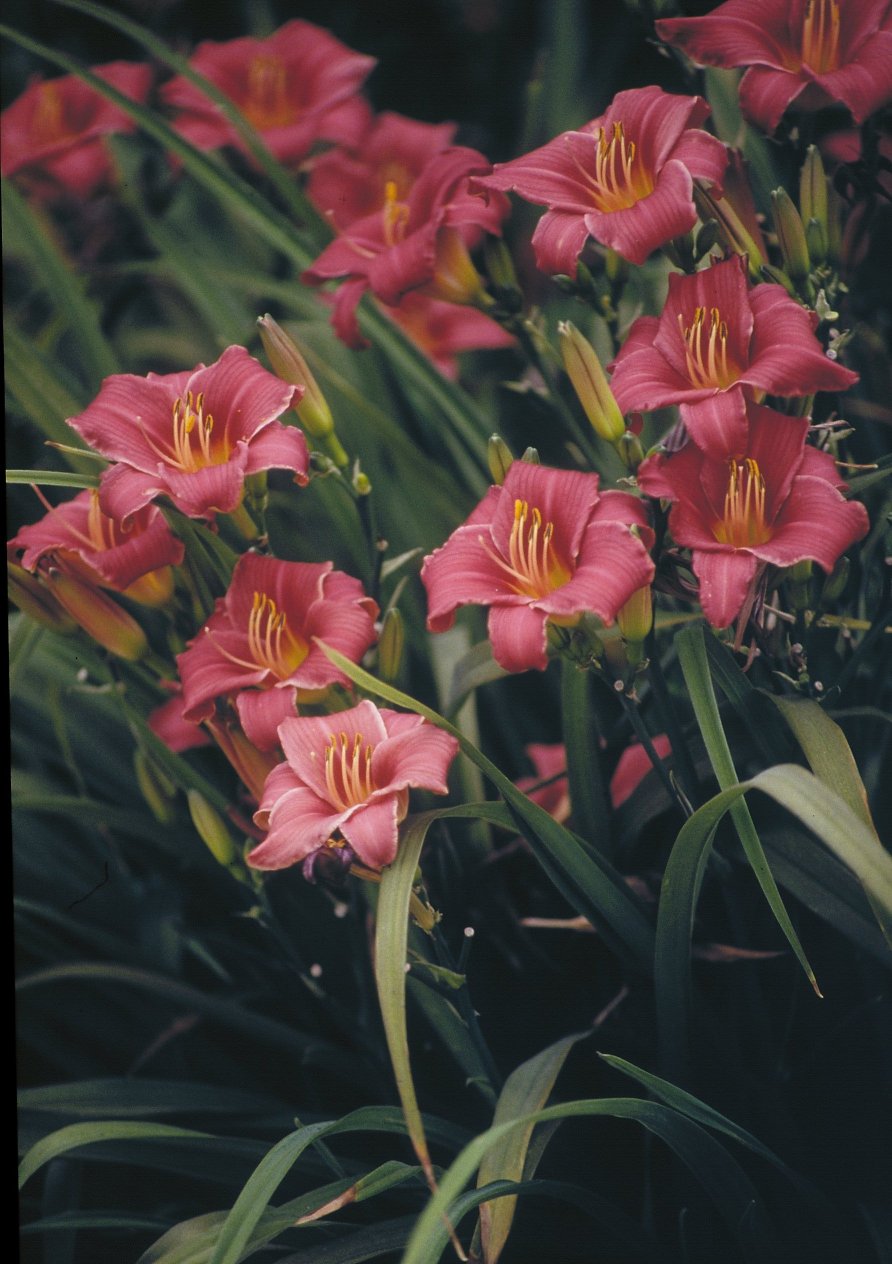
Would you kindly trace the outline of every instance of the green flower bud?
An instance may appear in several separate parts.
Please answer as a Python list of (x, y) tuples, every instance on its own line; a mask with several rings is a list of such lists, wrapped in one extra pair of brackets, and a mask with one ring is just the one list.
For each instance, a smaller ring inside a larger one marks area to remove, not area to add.
[(597, 435), (606, 442), (616, 443), (625, 432), (625, 422), (611, 390), (597, 354), (591, 344), (571, 322), (559, 322), (558, 329), (560, 348), (565, 368), (585, 413)]
[(197, 832), (216, 860), (225, 867), (230, 867), (238, 858), (239, 854), (235, 843), (225, 822), (219, 813), (198, 790), (191, 788), (187, 792), (187, 799), (191, 818)]
[(384, 617), (378, 644), (378, 665), (380, 673), (385, 681), (395, 681), (398, 676), (405, 644), (405, 625), (400, 611), (394, 607), (387, 611)]
[(828, 183), (821, 155), (818, 147), (813, 145), (808, 148), (805, 161), (800, 172), (800, 195), (799, 200), (802, 219), (806, 225), (813, 220), (817, 222), (826, 237), (828, 218)]
[(506, 442), (497, 434), (493, 434), (488, 441), (487, 457), (489, 469), (494, 483), (499, 486), (503, 484), (509, 468), (513, 464), (514, 458)]
[(792, 200), (783, 187), (771, 192), (771, 202), (772, 216), (785, 271), (794, 282), (801, 282), (808, 276), (811, 266), (803, 222)]
[(155, 819), (162, 825), (169, 825), (174, 818), (173, 803), (176, 788), (168, 776), (144, 749), (138, 747), (134, 754), (134, 770), (138, 786)]
[(62, 634), (75, 632), (76, 624), (56, 601), (50, 591), (37, 578), (15, 563), (8, 562), (8, 599), (25, 614), (42, 625)]
[(293, 339), (267, 314), (257, 320), (262, 344), (275, 374), (284, 381), (303, 388), (303, 396), (292, 406), (311, 436), (318, 438), (331, 434), (334, 428), (333, 418), (327, 402), (304, 358)]

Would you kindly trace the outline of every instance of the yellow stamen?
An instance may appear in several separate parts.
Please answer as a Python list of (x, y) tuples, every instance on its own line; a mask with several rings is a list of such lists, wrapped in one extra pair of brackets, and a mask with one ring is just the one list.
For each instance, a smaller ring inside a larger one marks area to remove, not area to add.
[(296, 121), (299, 112), (296, 103), (289, 98), (287, 72), (285, 64), (281, 58), (271, 54), (257, 54), (250, 62), (247, 73), (247, 95), (241, 106), (243, 112), (255, 127), (262, 130), (290, 125)]
[(584, 167), (573, 157), (573, 161), (592, 191), (594, 205), (600, 212), (613, 212), (629, 208), (652, 193), (654, 186), (653, 173), (642, 165), (636, 142), (626, 140), (622, 122), (613, 123), (611, 137), (602, 126), (593, 136), (594, 150), (594, 171)]
[(816, 73), (823, 74), (839, 69), (840, 8), (839, 0), (808, 0), (803, 21), (801, 51), (802, 62)]
[(707, 320), (707, 308), (696, 307), (691, 325), (685, 327), (683, 315), (678, 315), (678, 326), (685, 345), (686, 368), (691, 384), (699, 388), (725, 389), (738, 379), (739, 371), (728, 355), (728, 327), (717, 307), (710, 308)]
[(31, 134), (35, 144), (50, 144), (61, 140), (72, 133), (66, 125), (63, 108), (62, 97), (56, 84), (51, 81), (41, 85), (39, 96), (31, 123)]
[(766, 485), (757, 462), (750, 457), (741, 462), (731, 457), (729, 461), (729, 476), (728, 489), (725, 496), (723, 517), (713, 525), (713, 533), (717, 541), (735, 548), (755, 547), (768, 541), (772, 535), (772, 531), (765, 518), (766, 500)]
[(405, 235), (409, 216), (409, 206), (398, 198), (398, 187), (395, 181), (389, 179), (385, 185), (385, 199), (382, 212), (385, 240), (388, 246), (392, 246), (402, 241)]
[(371, 771), (373, 747), (370, 743), (364, 746), (362, 733), (356, 733), (352, 742), (347, 734), (342, 731), (337, 735), (331, 734), (325, 750), (325, 769), (326, 787), (331, 804), (342, 811), (367, 800), (375, 789)]
[(217, 639), (210, 628), (205, 629), (214, 641), (219, 652), (230, 662), (251, 670), (262, 668), (280, 680), (289, 680), (310, 652), (308, 643), (289, 626), (285, 612), (279, 610), (274, 599), (267, 594), (255, 590), (248, 620), (247, 635), (249, 658), (242, 659), (225, 649)]
[(224, 430), (213, 442), (214, 416), (204, 408), (204, 395), (201, 391), (196, 397), (190, 390), (185, 397), (177, 397), (172, 404), (171, 429), (170, 439), (166, 444), (158, 442), (146, 429), (138, 417), (137, 423), (152, 450), (160, 457), (163, 462), (185, 473), (191, 473), (210, 465), (225, 464), (230, 455), (230, 446)]
[(540, 510), (519, 499), (514, 500), (514, 521), (508, 543), (508, 560), (493, 551), (481, 536), (480, 541), (487, 553), (509, 577), (514, 591), (529, 597), (540, 598), (562, 586), (571, 578), (571, 572), (559, 557), (553, 543), (554, 523), (544, 522)]

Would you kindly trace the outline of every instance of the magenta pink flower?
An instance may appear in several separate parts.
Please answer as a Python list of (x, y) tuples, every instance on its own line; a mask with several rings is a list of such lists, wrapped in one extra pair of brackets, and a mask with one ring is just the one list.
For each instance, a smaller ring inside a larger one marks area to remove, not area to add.
[(741, 453), (720, 460), (690, 444), (672, 456), (657, 455), (646, 460), (638, 471), (638, 483), (647, 494), (674, 501), (668, 526), (677, 544), (691, 550), (693, 570), (700, 582), (700, 600), (705, 616), (714, 627), (726, 627), (734, 620), (767, 564), (785, 568), (810, 558), (829, 573), (844, 550), (866, 533), (870, 524), (863, 505), (845, 500), (839, 489), (842, 485), (832, 457), (805, 444), (808, 420), (783, 417), (768, 408), (750, 403), (747, 408), (747, 437)]
[(489, 164), (477, 151), (456, 146), (433, 156), (412, 186), (405, 201), (399, 198), (395, 181), (387, 182), (384, 207), (356, 221), (324, 250), (303, 276), (311, 285), (342, 277), (347, 279), (337, 293), (333, 324), (340, 337), (352, 347), (366, 346), (357, 324), (356, 306), (367, 288), (385, 303), (396, 306), (407, 292), (423, 289), (428, 296), (459, 302), (469, 301), (481, 285), (466, 250), (484, 230), (497, 234), (509, 206), (502, 196), (488, 202), (468, 191), (468, 176), (489, 171)]
[[(613, 807), (618, 808), (635, 792), (642, 781), (653, 769), (653, 765), (647, 752), (641, 742), (631, 742), (622, 752), (610, 781), (610, 794)], [(664, 733), (653, 736), (652, 743), (656, 754), (664, 760), (671, 755), (671, 745), (668, 736)]]
[[(261, 136), (273, 155), (281, 162), (291, 164), (303, 158), (318, 139), (351, 143), (358, 141), (366, 120), (366, 106), (356, 94), (375, 64), (375, 59), (351, 51), (327, 31), (296, 18), (265, 39), (240, 38), (222, 43), (207, 41), (199, 45), (189, 64), (233, 101)], [(226, 145), (245, 148), (238, 133), (211, 100), (187, 79), (177, 76), (161, 88), (164, 101), (178, 112), (172, 125), (197, 148), (208, 151)]]
[(679, 404), (681, 416), (694, 443), (715, 458), (744, 453), (747, 440), (746, 399), (761, 391), (781, 396), (804, 396), (820, 390), (845, 390), (858, 379), (856, 374), (828, 358), (814, 333), (818, 317), (798, 304), (779, 284), (761, 284), (748, 291), (745, 261), (738, 255), (691, 275), (670, 274), (668, 296), (660, 318), (643, 316), (636, 320), (616, 360), (611, 387), (623, 413)]
[(286, 384), (266, 370), (241, 347), (232, 346), (211, 366), (200, 365), (188, 372), (140, 377), (128, 374), (107, 377), (94, 401), (84, 412), (68, 421), (88, 443), (115, 463), (100, 480), (100, 501), (103, 511), (125, 524), (140, 507), (163, 495), (188, 516), (211, 518), (218, 512), (231, 512), (241, 504), (245, 476), (275, 467), (291, 470), (300, 484), (308, 481), (308, 451), (302, 431), (275, 420), (287, 409), (300, 389)]
[(464, 525), (458, 528), (441, 548), (425, 558), (421, 574), (428, 596), (428, 628), (437, 633), (453, 625), (456, 608), (467, 603), (489, 606), (488, 627), (495, 660), (508, 671), (546, 668), (547, 623), (573, 624), (583, 612), (593, 612), (609, 625), (630, 595), (653, 580), (654, 567), (644, 542), (630, 531), (634, 524), (648, 542), (652, 537), (643, 504), (629, 493), (609, 491), (600, 495), (598, 475), (555, 469), (516, 460), (510, 467), (503, 485), (492, 487)]
[[(51, 80), (36, 80), (0, 115), (0, 169), (3, 175), (22, 174), (38, 196), (51, 197), (65, 190), (80, 198), (89, 198), (109, 183), (113, 165), (102, 138), (109, 134), (132, 131), (135, 126), (128, 115), (73, 74)], [(119, 61), (92, 68), (92, 72), (135, 101), (145, 103), (152, 83), (151, 66)]]
[(768, 132), (774, 131), (788, 106), (809, 110), (838, 101), (847, 106), (858, 123), (892, 99), (892, 6), (888, 0), (729, 0), (705, 17), (661, 19), (655, 24), (659, 37), (679, 47), (698, 63), (726, 67), (749, 66), (740, 84), (740, 105), (746, 116)]
[(457, 354), (467, 351), (504, 348), (515, 344), (515, 338), (494, 320), (478, 309), (429, 298), (411, 292), (395, 307), (387, 309), (387, 313), (428, 356), (446, 377), (454, 379), (458, 374)]
[(378, 604), (365, 594), (359, 581), (335, 569), (330, 562), (319, 564), (283, 561), (247, 552), (236, 564), (229, 589), (204, 628), (177, 660), (183, 687), (184, 719), (197, 723), (212, 717), (217, 699), (233, 699), (246, 737), (262, 751), (276, 747), (278, 724), (294, 714), (297, 699), (307, 699), (335, 683), (350, 684), (344, 674), (334, 667), (318, 646), (319, 638), (356, 663), (374, 641)]
[(301, 861), (321, 848), (347, 845), (365, 865), (377, 870), (393, 862), (398, 846), (398, 825), (407, 815), (410, 786), (445, 795), (447, 771), (459, 747), (455, 739), (417, 716), (377, 707), (366, 699), (353, 708), (323, 717), (295, 717), (283, 721), (278, 732), (287, 761), (277, 766), (268, 777), (255, 822), (269, 833), (264, 841), (247, 855), (248, 863), (260, 869), (280, 869)]
[[(548, 744), (536, 743), (525, 746), (525, 752), (534, 765), (537, 775), (518, 779), (517, 786), (562, 824), (570, 818), (570, 806), (566, 750), (564, 743)], [(620, 807), (634, 792), (653, 766), (647, 753), (639, 742), (631, 742), (621, 754), (609, 784), (611, 804), (615, 809)], [(653, 737), (653, 745), (657, 755), (664, 759), (671, 754), (671, 745), (666, 733)], [(544, 781), (549, 784), (540, 785)]]
[(495, 167), (491, 175), (475, 179), (472, 187), (518, 192), (525, 199), (549, 207), (538, 223), (532, 240), (538, 266), (543, 272), (575, 275), (577, 258), (589, 236), (636, 264), (643, 264), (653, 250), (692, 228), (698, 218), (692, 195), (694, 177), (719, 186), (727, 163), (726, 147), (699, 127), (710, 111), (702, 98), (671, 95), (653, 86), (618, 93), (606, 112), (577, 131), (566, 132), (529, 154)]
[(382, 210), (388, 201), (388, 189), (392, 187), (396, 201), (405, 203), (412, 186), (432, 157), (451, 145), (456, 129), (454, 123), (432, 124), (420, 122), (395, 113), (385, 112), (372, 119), (369, 109), (367, 126), (357, 143), (351, 148), (334, 148), (313, 160), (307, 191), (312, 201), (337, 231), (342, 232), (358, 219)]
[(101, 510), (97, 490), (91, 489), (80, 493), (72, 500), (53, 508), (39, 521), (21, 528), (8, 547), (14, 551), (22, 550), (21, 565), (32, 573), (42, 566), (61, 567), (91, 583), (110, 588), (147, 604), (157, 604), (171, 596), (173, 585), (171, 567), (183, 562), (184, 546), (172, 533), (160, 511), (155, 506), (144, 506), (132, 515), (126, 528)]

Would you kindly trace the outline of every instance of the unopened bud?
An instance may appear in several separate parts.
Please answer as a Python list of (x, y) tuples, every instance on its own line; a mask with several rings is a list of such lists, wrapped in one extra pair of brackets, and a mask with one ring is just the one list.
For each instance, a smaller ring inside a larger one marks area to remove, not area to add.
[(461, 232), (457, 228), (445, 227), (438, 232), (436, 242), (436, 255), (433, 280), (424, 288), (430, 296), (457, 304), (474, 304), (484, 293), (482, 280), (473, 263)]
[(488, 441), (487, 456), (489, 469), (494, 483), (500, 486), (504, 483), (508, 470), (514, 462), (514, 458), (506, 442), (497, 434), (493, 434)]
[(8, 562), (8, 599), (25, 614), (47, 628), (63, 634), (69, 634), (75, 630), (76, 624), (66, 613), (43, 583), (29, 572), (15, 563)]
[(197, 789), (191, 788), (187, 791), (187, 799), (190, 813), (195, 829), (214, 857), (222, 865), (229, 868), (238, 858), (238, 851), (228, 827), (220, 814)]
[(689, 273), (695, 270), (694, 240), (692, 234), (689, 232), (679, 237), (674, 238), (665, 243), (663, 247), (664, 252), (672, 263), (682, 271)]
[(405, 625), (400, 611), (393, 606), (384, 616), (378, 643), (378, 667), (381, 675), (385, 681), (397, 680), (403, 655), (405, 640)]
[(771, 193), (771, 209), (784, 269), (793, 281), (802, 281), (807, 277), (811, 266), (803, 222), (792, 200), (784, 188), (779, 188)]
[(764, 261), (764, 254), (759, 244), (727, 196), (717, 197), (715, 191), (706, 189), (703, 185), (695, 181), (694, 188), (694, 201), (704, 226), (698, 238), (698, 255), (701, 259), (712, 245), (702, 250), (701, 243), (710, 221), (716, 224), (717, 239), (732, 253), (745, 257), (751, 277), (755, 280), (759, 280), (759, 271)]
[(701, 260), (722, 240), (722, 229), (717, 219), (709, 217), (703, 225), (697, 235), (694, 253), (696, 262)]
[(628, 276), (629, 270), (627, 261), (614, 250), (608, 248), (605, 259), (605, 274), (612, 286), (618, 286), (624, 282)]
[(145, 633), (132, 616), (102, 591), (59, 569), (49, 569), (46, 575), (54, 596), (76, 623), (98, 643), (114, 654), (128, 661), (137, 661), (150, 651)]
[(627, 430), (620, 437), (615, 446), (618, 453), (625, 466), (630, 472), (634, 473), (644, 459), (644, 451), (639, 437), (631, 430)]
[(354, 490), (358, 496), (368, 496), (372, 490), (372, 485), (370, 479), (357, 465), (353, 477), (352, 482)]
[(794, 564), (788, 569), (787, 574), (790, 604), (795, 611), (802, 611), (812, 608), (812, 583), (813, 563), (807, 559)]
[(484, 244), (483, 250), (487, 273), (494, 293), (501, 306), (510, 313), (518, 313), (523, 307), (523, 296), (517, 278), (512, 257), (507, 245), (501, 238), (489, 237)]
[(314, 437), (321, 437), (331, 433), (334, 427), (331, 411), (323, 394), (296, 343), (269, 314), (259, 317), (257, 323), (261, 340), (274, 373), (284, 381), (301, 388), (300, 394), (292, 402), (292, 406), (309, 433)]
[(800, 192), (799, 201), (802, 220), (807, 226), (812, 219), (817, 222), (826, 237), (828, 218), (828, 183), (821, 155), (817, 146), (813, 145), (808, 148), (805, 161), (800, 172)]
[(846, 203), (840, 194), (833, 185), (829, 184), (827, 190), (827, 221), (826, 225), (827, 243), (827, 261), (834, 265), (839, 263), (842, 258), (843, 226), (846, 210)]
[(540, 461), (538, 450), (532, 446), (528, 446), (525, 450), (520, 459), (525, 462), (538, 465)]
[(173, 803), (176, 787), (158, 763), (143, 749), (138, 747), (134, 753), (134, 767), (137, 783), (145, 801), (158, 823), (162, 825), (169, 825), (174, 817)]
[(773, 283), (781, 285), (791, 297), (797, 297), (796, 288), (788, 275), (781, 269), (769, 264), (765, 263), (761, 267), (760, 272), (763, 279)]
[(625, 431), (625, 423), (598, 357), (592, 345), (571, 322), (559, 322), (558, 335), (564, 366), (585, 413), (597, 435), (607, 442), (615, 444)]
[(649, 585), (638, 589), (618, 611), (617, 620), (621, 635), (625, 641), (636, 644), (645, 641), (653, 626), (652, 592)]
[(824, 226), (817, 219), (813, 218), (806, 223), (806, 238), (809, 254), (812, 259), (820, 263), (825, 261), (828, 251), (827, 233)]
[(822, 589), (819, 603), (822, 607), (834, 603), (843, 593), (847, 585), (851, 569), (850, 561), (846, 556), (842, 556), (838, 560), (833, 570), (825, 581)]

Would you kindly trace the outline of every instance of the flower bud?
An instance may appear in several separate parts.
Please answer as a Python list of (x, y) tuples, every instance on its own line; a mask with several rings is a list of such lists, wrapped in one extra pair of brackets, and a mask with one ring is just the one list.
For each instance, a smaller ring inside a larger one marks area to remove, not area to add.
[(779, 188), (771, 193), (771, 209), (784, 269), (794, 282), (801, 282), (807, 277), (811, 267), (803, 222), (792, 200), (784, 188)]
[(820, 152), (817, 146), (813, 145), (808, 148), (805, 161), (800, 172), (800, 191), (799, 202), (802, 220), (807, 225), (814, 219), (826, 235), (828, 220), (828, 187), (826, 174)]
[(720, 242), (732, 253), (746, 257), (751, 279), (760, 280), (759, 271), (765, 260), (764, 251), (732, 204), (728, 197), (717, 197), (714, 190), (708, 190), (696, 181), (694, 187), (694, 201), (704, 226), (698, 238), (698, 252), (701, 258), (706, 251), (700, 251), (700, 241), (710, 220), (716, 223)]
[(107, 650), (128, 661), (135, 661), (145, 656), (150, 650), (144, 631), (132, 616), (102, 591), (62, 570), (51, 568), (46, 572), (51, 591), (60, 604), (82, 629)]
[(176, 788), (170, 779), (157, 763), (144, 749), (137, 747), (134, 753), (134, 770), (137, 782), (144, 799), (158, 823), (162, 825), (169, 825), (174, 818), (173, 803)]
[(385, 681), (393, 681), (397, 679), (403, 655), (405, 640), (405, 628), (403, 619), (399, 610), (394, 607), (387, 611), (384, 617), (378, 644), (378, 667), (381, 675)]
[(540, 461), (538, 450), (532, 446), (528, 446), (525, 450), (520, 459), (525, 462), (538, 465)]
[(493, 292), (502, 308), (512, 314), (520, 312), (523, 306), (523, 295), (518, 282), (511, 254), (505, 242), (501, 238), (489, 237), (484, 244), (483, 252), (487, 271)]
[(251, 794), (255, 801), (259, 803), (262, 798), (266, 778), (279, 761), (279, 757), (274, 753), (265, 753), (258, 750), (247, 738), (238, 726), (222, 723), (216, 720), (207, 720), (206, 727), (225, 756)]
[(617, 621), (621, 635), (625, 641), (638, 644), (645, 641), (653, 626), (652, 588), (648, 585), (637, 590), (626, 602), (617, 613)]
[(807, 559), (795, 564), (788, 569), (787, 578), (789, 585), (789, 597), (792, 608), (797, 611), (802, 611), (812, 608), (813, 604), (812, 595), (812, 583), (813, 563)]
[(474, 304), (484, 293), (482, 280), (473, 263), (461, 232), (457, 228), (445, 227), (438, 232), (436, 242), (436, 256), (433, 280), (424, 289), (432, 297), (458, 304)]
[(599, 437), (609, 443), (616, 443), (625, 431), (625, 422), (611, 390), (598, 357), (593, 347), (571, 322), (559, 322), (558, 329), (560, 347), (564, 365), (579, 400), (594, 430)]
[(169, 602), (174, 592), (174, 575), (172, 567), (167, 566), (146, 573), (123, 590), (123, 595), (140, 604), (153, 608), (163, 607)]
[(822, 607), (832, 604), (842, 595), (847, 585), (851, 570), (851, 565), (848, 557), (842, 556), (838, 560), (833, 570), (825, 581), (821, 592), (819, 604)]
[(187, 799), (190, 813), (195, 829), (214, 857), (222, 865), (229, 868), (238, 858), (238, 850), (227, 826), (220, 814), (197, 789), (191, 788), (187, 791)]
[(331, 433), (334, 428), (332, 414), (325, 398), (304, 358), (293, 339), (286, 333), (270, 315), (266, 314), (257, 320), (261, 341), (274, 373), (284, 381), (301, 388), (300, 395), (293, 400), (292, 406), (309, 433), (314, 437), (321, 437)]
[(75, 630), (76, 625), (57, 602), (45, 585), (23, 568), (15, 563), (8, 562), (8, 599), (25, 614), (47, 628), (62, 634), (69, 634)]
[(513, 464), (514, 458), (506, 442), (497, 434), (493, 434), (488, 441), (487, 456), (489, 469), (494, 483), (499, 486), (503, 484), (509, 468)]

